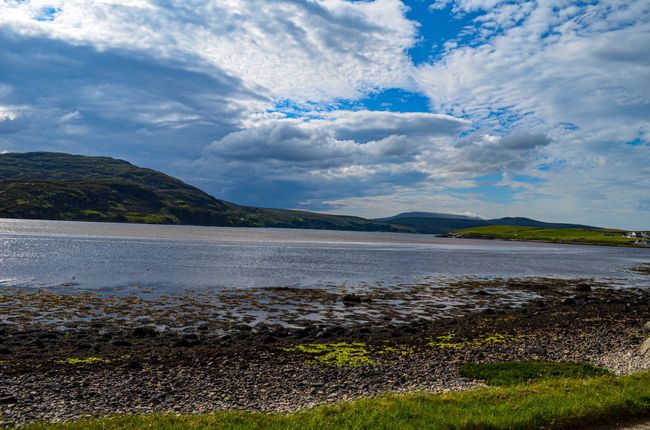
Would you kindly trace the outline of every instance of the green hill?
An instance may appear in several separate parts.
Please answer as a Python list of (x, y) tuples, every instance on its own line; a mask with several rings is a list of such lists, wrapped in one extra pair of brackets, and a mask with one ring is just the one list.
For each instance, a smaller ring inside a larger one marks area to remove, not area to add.
[(356, 217), (340, 216), (276, 209), (265, 209), (243, 206), (217, 199), (204, 192), (177, 179), (157, 171), (139, 167), (125, 161), (106, 157), (91, 157), (58, 153), (34, 152), (30, 153), (13, 153), (0, 155), (0, 217), (36, 219), (177, 224), (217, 226), (275, 227), (373, 231), (408, 231), (410, 229)]
[(510, 226), (552, 228), (561, 229), (570, 228), (597, 229), (597, 227), (573, 224), (555, 223), (548, 223), (527, 218), (519, 217), (512, 217), (493, 219), (484, 219), (473, 217), (460, 215), (436, 213), (416, 212), (404, 213), (389, 218), (377, 219), (375, 221), (390, 223), (394, 225), (400, 225), (414, 230), (419, 233), (438, 234), (446, 234), (469, 228), (504, 225)]

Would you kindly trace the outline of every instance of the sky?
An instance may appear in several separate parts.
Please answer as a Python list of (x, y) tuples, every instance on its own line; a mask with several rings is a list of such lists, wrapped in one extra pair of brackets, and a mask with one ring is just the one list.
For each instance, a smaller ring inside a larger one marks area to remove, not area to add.
[(118, 157), (142, 166), (164, 171), (227, 201), (255, 206), (290, 208), (374, 218), (409, 211), (448, 212), (486, 217), (523, 216), (544, 220), (626, 228), (650, 228), (650, 3), (646, 0), (583, 1), (421, 0), (118, 0), (0, 0), (0, 152), (52, 151)]

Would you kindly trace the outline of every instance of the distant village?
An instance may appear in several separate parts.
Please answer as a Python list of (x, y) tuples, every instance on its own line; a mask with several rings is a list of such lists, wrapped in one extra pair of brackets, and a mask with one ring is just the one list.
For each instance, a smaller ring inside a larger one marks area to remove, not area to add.
[(650, 245), (650, 233), (648, 232), (633, 231), (629, 231), (625, 233), (624, 237), (631, 239), (635, 239), (634, 244), (642, 245), (646, 245), (646, 246)]

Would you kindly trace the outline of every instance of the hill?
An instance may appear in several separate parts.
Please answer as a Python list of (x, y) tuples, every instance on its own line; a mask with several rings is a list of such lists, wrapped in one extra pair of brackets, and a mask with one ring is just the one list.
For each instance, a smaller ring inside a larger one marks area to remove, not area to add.
[(411, 229), (356, 217), (330, 215), (278, 209), (266, 209), (243, 206), (217, 199), (199, 189), (163, 173), (150, 169), (139, 167), (125, 161), (107, 157), (92, 157), (59, 153), (34, 152), (30, 153), (12, 153), (0, 155), (0, 217), (61, 220), (182, 224), (213, 226), (272, 227), (371, 231), (409, 231)]
[(423, 218), (446, 219), (456, 219), (475, 220), (479, 220), (483, 218), (469, 216), (465, 215), (455, 214), (442, 213), (430, 212), (405, 212), (397, 215), (385, 218), (381, 218), (375, 219), (375, 221), (386, 222), (397, 222), (401, 219), (410, 218)]
[(570, 228), (595, 229), (597, 227), (582, 225), (558, 223), (548, 223), (527, 218), (519, 217), (510, 217), (495, 219), (484, 219), (460, 215), (443, 214), (433, 213), (414, 213), (405, 213), (375, 221), (382, 221), (412, 229), (418, 233), (439, 234), (446, 234), (465, 229), (478, 227), (502, 225), (526, 227), (555, 228), (559, 229)]

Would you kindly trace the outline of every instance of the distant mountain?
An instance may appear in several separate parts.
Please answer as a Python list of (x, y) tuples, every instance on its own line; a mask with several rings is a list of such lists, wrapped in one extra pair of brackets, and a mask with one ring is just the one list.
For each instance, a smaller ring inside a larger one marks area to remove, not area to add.
[(393, 217), (385, 218), (376, 220), (376, 221), (389, 222), (394, 225), (404, 226), (411, 229), (419, 233), (436, 234), (447, 234), (460, 230), (470, 228), (487, 226), (502, 225), (526, 227), (563, 228), (578, 228), (595, 229), (595, 227), (574, 224), (552, 223), (548, 223), (526, 218), (517, 217), (513, 218), (509, 217), (496, 219), (483, 219), (459, 215), (432, 213), (411, 212), (397, 215)]
[(458, 219), (475, 220), (479, 220), (482, 218), (463, 215), (431, 212), (405, 212), (397, 215), (385, 218), (381, 218), (375, 219), (375, 221), (386, 222), (391, 222), (406, 218), (425, 218), (448, 219)]
[(0, 217), (11, 218), (178, 224), (218, 226), (274, 227), (372, 231), (413, 231), (409, 228), (350, 216), (339, 216), (278, 209), (266, 209), (244, 206), (217, 199), (199, 189), (158, 171), (139, 167), (125, 161), (106, 157), (91, 157), (58, 153), (35, 152), (31, 153), (12, 153), (0, 155)]

